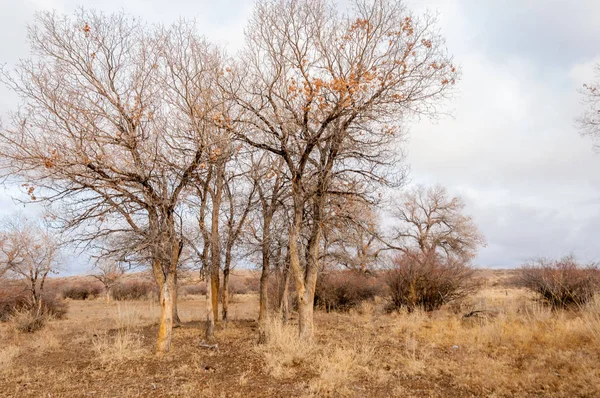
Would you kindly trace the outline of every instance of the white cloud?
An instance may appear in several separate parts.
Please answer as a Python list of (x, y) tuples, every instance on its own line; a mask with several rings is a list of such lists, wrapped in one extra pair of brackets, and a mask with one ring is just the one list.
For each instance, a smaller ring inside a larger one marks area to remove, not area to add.
[[(463, 79), (459, 84), (460, 93), (450, 105), (454, 110), (454, 118), (444, 118), (436, 123), (421, 121), (412, 125), (409, 148), (409, 161), (414, 182), (443, 183), (454, 193), (463, 195), (473, 216), (487, 236), (489, 245), (477, 259), (482, 266), (515, 266), (530, 257), (542, 255), (555, 256), (575, 251), (586, 259), (600, 259), (600, 248), (594, 240), (600, 231), (600, 156), (593, 153), (591, 142), (579, 136), (573, 120), (582, 111), (578, 89), (583, 83), (593, 78), (593, 65), (600, 60), (600, 26), (597, 22), (600, 2), (589, 0), (570, 2), (555, 0), (408, 0), (409, 6), (421, 12), (426, 9), (438, 11), (442, 33), (446, 35), (448, 48), (462, 67)], [(216, 3), (205, 0), (108, 0), (93, 5), (106, 12), (124, 10), (151, 22), (171, 23), (180, 17), (196, 18), (200, 32), (234, 52), (243, 43), (243, 30), (254, 3), (248, 0), (228, 0)], [(34, 10), (53, 8), (70, 13), (81, 3), (75, 0), (34, 0), (27, 2), (9, 2), (0, 16), (0, 62), (13, 62), (27, 54), (25, 42), (25, 24), (31, 21)], [(0, 115), (9, 104), (14, 107), (14, 98), (0, 87)]]

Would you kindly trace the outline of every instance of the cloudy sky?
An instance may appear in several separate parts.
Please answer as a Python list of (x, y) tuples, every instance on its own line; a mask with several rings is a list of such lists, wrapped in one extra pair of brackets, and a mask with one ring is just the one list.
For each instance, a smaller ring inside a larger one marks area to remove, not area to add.
[[(583, 261), (600, 261), (600, 246), (597, 242), (600, 230), (600, 154), (593, 153), (592, 142), (579, 136), (573, 120), (582, 112), (578, 89), (593, 78), (593, 65), (600, 61), (600, 26), (597, 22), (600, 6), (597, 0), (406, 0), (409, 7), (420, 12), (429, 10), (439, 14), (440, 26), (447, 39), (447, 46), (464, 72), (458, 95), (449, 106), (453, 114), (433, 123), (422, 119), (412, 125), (408, 147), (412, 183), (441, 184), (466, 200), (468, 210), (487, 237), (488, 245), (477, 258), (477, 264), (484, 267), (514, 267), (531, 258), (575, 253)], [(105, 0), (101, 1), (69, 0), (0, 0), (0, 63), (12, 64), (29, 53), (25, 39), (27, 25), (37, 10), (53, 10), (68, 13), (81, 6), (110, 12), (124, 10), (149, 22), (169, 23), (181, 17), (195, 18), (202, 34), (228, 47), (231, 53), (241, 46), (245, 23), (252, 9), (252, 0)], [(0, 86), (0, 115), (16, 105), (14, 96)], [(0, 212), (9, 212), (15, 207), (9, 193), (0, 191)]]

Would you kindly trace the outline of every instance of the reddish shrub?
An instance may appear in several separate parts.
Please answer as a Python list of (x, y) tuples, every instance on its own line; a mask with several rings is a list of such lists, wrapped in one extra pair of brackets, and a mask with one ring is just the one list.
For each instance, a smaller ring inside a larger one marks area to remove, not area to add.
[(193, 284), (180, 286), (179, 288), (179, 292), (180, 296), (193, 295), (206, 295), (206, 285), (203, 281), (202, 283)]
[(256, 272), (252, 272), (249, 276), (245, 278), (245, 283), (247, 290), (248, 293), (258, 293), (260, 289), (260, 273)]
[(93, 299), (97, 297), (102, 294), (104, 290), (103, 286), (99, 283), (95, 283), (90, 281), (81, 280), (77, 281), (70, 281), (64, 285), (61, 289), (61, 297), (76, 300), (82, 300)]
[(516, 279), (517, 285), (524, 287), (538, 294), (541, 300), (553, 308), (577, 308), (591, 300), (600, 287), (600, 271), (596, 264), (582, 265), (577, 263), (572, 255), (558, 260), (551, 260), (539, 259), (522, 267)]
[[(0, 290), (0, 321), (5, 322), (11, 319), (17, 313), (31, 312), (32, 306), (28, 290), (16, 286), (12, 286)], [(63, 318), (66, 314), (68, 309), (67, 303), (57, 298), (54, 294), (48, 293), (44, 293), (42, 300), (42, 315), (49, 316), (59, 319)]]
[(382, 290), (382, 283), (377, 277), (363, 272), (352, 270), (346, 271), (334, 271), (320, 275), (318, 279), (315, 294), (315, 306), (325, 309), (328, 312), (333, 310), (340, 311), (347, 311), (352, 308), (356, 307), (362, 302), (368, 300), (374, 300), (376, 296), (380, 294)]
[(244, 278), (232, 276), (229, 281), (229, 292), (232, 294), (247, 294), (249, 291), (249, 289), (245, 279)]
[(425, 255), (420, 254), (405, 254), (395, 259), (395, 268), (388, 272), (386, 279), (389, 296), (388, 310), (393, 311), (405, 307), (410, 311), (420, 307), (426, 311), (432, 311), (438, 309), (443, 305), (450, 302), (462, 299), (476, 292), (482, 283), (475, 276), (475, 270), (462, 262), (446, 259), (436, 255)]
[(111, 290), (111, 294), (114, 299), (118, 301), (127, 300), (131, 300), (152, 299), (158, 297), (159, 291), (157, 285), (153, 282), (141, 280), (130, 280), (128, 281), (123, 281), (115, 285)]

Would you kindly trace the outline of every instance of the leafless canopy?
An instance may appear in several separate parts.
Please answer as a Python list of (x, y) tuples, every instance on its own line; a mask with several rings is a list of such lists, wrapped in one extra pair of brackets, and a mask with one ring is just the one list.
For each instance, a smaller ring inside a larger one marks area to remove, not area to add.
[(5, 270), (8, 275), (24, 281), (30, 294), (31, 308), (35, 311), (41, 311), (42, 297), (47, 276), (51, 273), (59, 272), (59, 243), (39, 220), (25, 218), (22, 214), (18, 213), (3, 220), (0, 231), (0, 268)]
[(466, 262), (470, 261), (476, 254), (479, 247), (485, 244), (485, 240), (470, 216), (463, 214), (464, 202), (458, 197), (451, 198), (443, 186), (435, 186), (428, 188), (421, 186), (416, 186), (401, 196), (394, 205), (393, 214), (399, 223), (395, 228), (395, 234), (393, 238), (393, 246), (405, 252), (416, 249), (426, 254), (431, 252), (441, 254), (450, 259), (456, 259)]
[[(577, 120), (580, 130), (583, 135), (589, 136), (596, 140), (600, 137), (600, 64), (595, 67), (596, 80), (590, 83), (584, 84), (583, 88), (581, 91), (583, 98), (583, 102), (586, 107), (585, 111)], [(596, 147), (598, 150), (598, 145), (596, 141)]]
[[(210, 137), (216, 134), (213, 115), (217, 107), (213, 88), (219, 68), (219, 53), (194, 33), (194, 25), (182, 22), (170, 28), (150, 27), (122, 14), (105, 15), (81, 10), (73, 18), (49, 13), (38, 14), (35, 25), (29, 29), (29, 42), (35, 58), (23, 61), (12, 71), (2, 70), (2, 79), (22, 100), (19, 111), (12, 115), (12, 124), (0, 132), (0, 151), (3, 173), (24, 183), (31, 200), (52, 203), (60, 201), (64, 211), (59, 213), (67, 230), (74, 231), (77, 241), (88, 242), (109, 236), (124, 235), (127, 246), (115, 248), (142, 254), (151, 263), (163, 296), (171, 297), (182, 241), (178, 228), (183, 198), (196, 173), (202, 172), (201, 166), (212, 150)], [(159, 351), (168, 351), (167, 337), (159, 346)]]
[[(220, 83), (227, 96), (236, 106), (218, 122), (250, 146), (282, 157), (290, 179), (293, 219), (289, 235), (290, 260), (299, 299), (300, 331), (304, 337), (312, 335), (312, 305), (317, 275), (322, 228), (329, 195), (364, 195), (371, 184), (398, 182), (389, 171), (398, 168), (398, 141), (402, 136), (402, 123), (411, 115), (437, 115), (436, 103), (451, 91), (459, 73), (445, 50), (443, 40), (435, 28), (435, 20), (428, 16), (418, 18), (410, 14), (401, 2), (381, 0), (355, 0), (349, 14), (339, 14), (333, 1), (266, 0), (258, 2), (246, 33), (247, 39), (242, 57), (228, 69)], [(300, 238), (306, 228), (308, 241), (302, 245)], [(304, 253), (306, 259), (301, 262), (300, 253)]]

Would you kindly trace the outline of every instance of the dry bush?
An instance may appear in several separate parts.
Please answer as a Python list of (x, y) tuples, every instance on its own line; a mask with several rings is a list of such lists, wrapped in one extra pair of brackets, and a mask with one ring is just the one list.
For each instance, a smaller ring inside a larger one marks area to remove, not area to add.
[(432, 311), (438, 309), (444, 304), (463, 299), (477, 292), (482, 284), (475, 276), (475, 270), (462, 262), (455, 260), (443, 258), (434, 254), (430, 255), (414, 254), (409, 253), (395, 258), (395, 268), (389, 271), (386, 277), (389, 295), (389, 302), (387, 309), (391, 311), (406, 308), (411, 311), (417, 308), (421, 308), (426, 311)]
[(338, 311), (347, 311), (358, 306), (363, 302), (368, 300), (373, 301), (377, 295), (381, 294), (383, 289), (382, 282), (379, 278), (362, 272), (351, 270), (346, 271), (334, 271), (320, 275), (317, 283), (315, 295), (315, 306), (322, 308), (329, 312), (333, 310)]
[(374, 356), (374, 348), (367, 345), (355, 344), (350, 346), (334, 345), (325, 347), (315, 359), (313, 367), (318, 372), (318, 376), (310, 382), (309, 386), (311, 391), (320, 397), (327, 396), (335, 397), (342, 396), (352, 396), (353, 392), (349, 385), (350, 382), (363, 376), (370, 374), (371, 370), (370, 364)]
[(62, 286), (61, 293), (62, 297), (74, 300), (80, 300), (93, 299), (99, 296), (103, 293), (103, 288), (101, 284), (88, 281), (76, 280), (68, 282)]
[(184, 297), (190, 295), (206, 295), (206, 287), (205, 283), (195, 283), (197, 284), (184, 285), (179, 287), (178, 291), (179, 297)]
[(578, 308), (591, 301), (600, 287), (600, 270), (596, 264), (590, 264), (584, 265), (577, 263), (573, 256), (567, 256), (557, 260), (539, 259), (522, 267), (516, 279), (517, 284), (536, 293), (542, 302), (554, 308)]
[[(284, 284), (285, 280), (282, 272), (275, 271), (269, 276), (267, 287), (268, 305), (271, 310), (278, 311), (280, 307), (282, 298), (283, 300)], [(297, 300), (295, 282), (293, 277), (289, 274), (288, 287), (288, 300), (289, 310), (297, 310)]]
[(133, 300), (152, 299), (158, 297), (158, 288), (155, 282), (139, 280), (130, 280), (128, 281), (123, 281), (117, 284), (112, 288), (111, 292), (113, 299), (118, 301), (129, 300)]
[(314, 395), (320, 397), (353, 395), (349, 383), (371, 373), (370, 364), (375, 354), (374, 349), (368, 341), (362, 341), (338, 342), (321, 344), (316, 341), (308, 342), (299, 342), (297, 338), (297, 326), (291, 325), (284, 325), (277, 319), (268, 319), (266, 330), (269, 337), (266, 344), (255, 345), (255, 350), (263, 356), (267, 370), (271, 376), (279, 379), (299, 376), (304, 378), (308, 375), (312, 375), (308, 384), (310, 392)]
[[(10, 321), (17, 313), (21, 314), (26, 312), (33, 313), (31, 301), (26, 290), (15, 286), (0, 290), (0, 321), (5, 322)], [(63, 319), (68, 310), (68, 304), (64, 301), (49, 293), (45, 293), (41, 300), (42, 305), (40, 314), (45, 317), (51, 317), (57, 319)], [(35, 320), (31, 319), (33, 328), (35, 329)]]
[(28, 333), (33, 333), (37, 331), (42, 329), (46, 323), (47, 317), (42, 313), (33, 312), (30, 310), (19, 310), (14, 313), (12, 317), (12, 321), (15, 327), (19, 332)]
[(232, 275), (230, 278), (229, 283), (229, 293), (234, 294), (247, 294), (250, 290), (247, 283), (248, 279), (245, 278)]
[(160, 314), (160, 307), (158, 303), (154, 301), (145, 301), (141, 303), (132, 303), (128, 302), (122, 303), (117, 303), (116, 307), (116, 311), (113, 316), (117, 329), (131, 330), (150, 325), (156, 324)]
[(61, 299), (53, 295), (49, 294), (43, 297), (42, 304), (42, 312), (47, 316), (53, 319), (63, 319), (66, 315), (68, 311), (68, 303)]
[(8, 286), (0, 289), (0, 321), (5, 322), (9, 321), (15, 312), (27, 308), (30, 304), (25, 291), (21, 288), (14, 286)]
[(552, 311), (549, 307), (530, 302), (526, 296), (519, 296), (519, 305), (505, 307), (495, 320), (484, 324), (466, 325), (455, 315), (446, 310), (428, 314), (418, 309), (411, 313), (404, 311), (390, 316), (393, 325), (387, 334), (378, 336), (389, 345), (401, 341), (400, 348), (394, 356), (380, 357), (379, 361), (386, 363), (403, 375), (412, 378), (424, 378), (431, 381), (451, 375), (454, 384), (465, 388), (473, 396), (557, 396), (597, 396), (599, 375), (596, 365), (600, 351), (597, 338), (600, 327), (600, 317), (588, 316), (587, 310), (577, 315), (562, 311)]
[(249, 276), (245, 278), (245, 284), (249, 293), (258, 293), (260, 289), (260, 275), (255, 272), (251, 272)]

